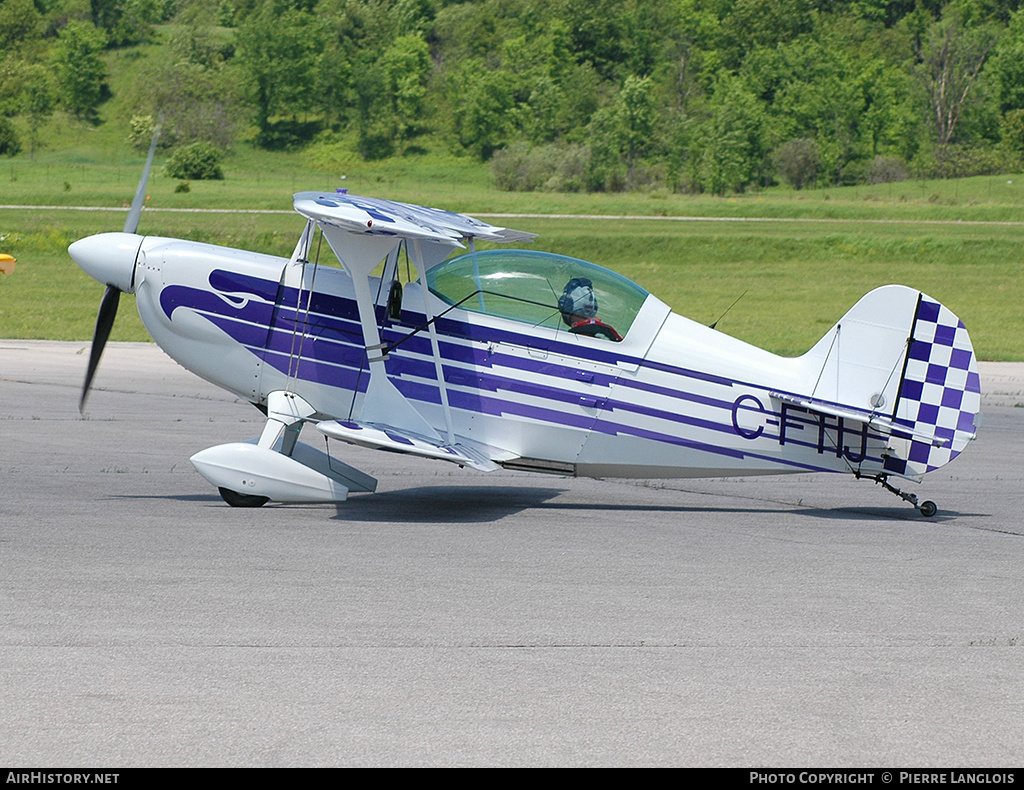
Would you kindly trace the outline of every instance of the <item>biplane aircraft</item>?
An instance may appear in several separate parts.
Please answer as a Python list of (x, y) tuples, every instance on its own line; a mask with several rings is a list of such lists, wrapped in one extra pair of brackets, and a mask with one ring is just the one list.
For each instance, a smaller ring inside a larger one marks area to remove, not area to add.
[[(892, 284), (869, 292), (802, 357), (782, 358), (676, 314), (654, 295), (609, 269), (559, 254), (504, 247), (534, 236), (442, 210), (333, 191), (297, 193), (293, 208), (307, 220), (290, 259), (137, 232), (145, 175), (123, 232), (94, 235), (71, 244), (70, 257), (105, 287), (82, 398), (83, 407), (122, 292), (133, 294), (144, 325), (161, 348), (180, 365), (256, 406), (267, 416), (262, 436), (202, 450), (190, 461), (233, 507), (280, 502), (341, 502), (352, 492), (374, 492), (376, 480), (337, 458), (337, 442), (436, 459), (487, 472), (501, 468), (588, 477), (671, 478), (834, 472), (875, 481), (931, 517), (937, 507), (897, 488), (892, 479), (916, 480), (950, 462), (976, 436), (981, 390), (975, 357), (965, 326), (949, 309), (916, 289)], [(403, 257), (417, 276), (402, 286), (397, 272)], [(319, 436), (326, 452), (298, 440), (302, 429)], [(500, 242), (494, 249), (476, 250), (477, 242)], [(331, 252), (341, 265), (327, 265)]]

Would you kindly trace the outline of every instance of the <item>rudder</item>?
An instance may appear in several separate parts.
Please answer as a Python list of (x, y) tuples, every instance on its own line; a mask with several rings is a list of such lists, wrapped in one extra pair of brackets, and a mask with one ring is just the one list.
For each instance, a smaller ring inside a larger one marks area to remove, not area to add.
[(957, 456), (975, 436), (980, 416), (981, 387), (973, 346), (963, 322), (945, 306), (920, 292), (894, 416), (894, 422), (914, 427), (918, 431), (931, 432), (943, 443), (927, 442), (914, 437), (893, 435), (891, 443), (895, 452), (886, 458), (885, 470), (899, 475), (917, 476), (940, 468)]

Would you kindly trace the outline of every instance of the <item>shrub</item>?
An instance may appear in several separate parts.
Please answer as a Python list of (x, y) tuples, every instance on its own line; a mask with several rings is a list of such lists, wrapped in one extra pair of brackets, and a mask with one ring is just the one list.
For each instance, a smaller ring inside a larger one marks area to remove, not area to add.
[(128, 141), (133, 148), (138, 151), (147, 151), (150, 145), (155, 130), (156, 124), (152, 115), (146, 115), (144, 116), (136, 115), (131, 117), (129, 124), (129, 128)]
[(265, 150), (290, 151), (299, 149), (310, 143), (323, 128), (322, 122), (316, 121), (281, 120), (267, 123), (266, 127), (259, 132), (256, 139), (257, 145)]
[(815, 181), (820, 161), (815, 141), (808, 138), (796, 138), (788, 141), (778, 148), (773, 155), (773, 160), (777, 171), (781, 178), (797, 190)]
[(495, 152), (491, 159), (491, 168), (495, 183), (498, 189), (505, 191), (532, 191), (540, 185), (535, 178), (531, 177), (532, 163), (530, 159), (531, 149), (526, 142), (516, 142)]
[(7, 119), (0, 117), (0, 155), (15, 156), (21, 149), (21, 145), (18, 137), (11, 123)]
[(878, 155), (871, 162), (867, 170), (866, 179), (869, 184), (891, 183), (906, 180), (908, 176), (908, 171), (902, 160), (897, 157)]
[(395, 133), (393, 125), (386, 121), (367, 122), (360, 127), (357, 146), (360, 156), (367, 161), (378, 161), (389, 157), (394, 154), (395, 149), (394, 145)]
[(1024, 153), (1024, 108), (1008, 111), (1003, 117), (1000, 124), (1000, 138), (1004, 147), (1018, 154)]
[(585, 146), (577, 144), (567, 146), (555, 143), (533, 147), (521, 141), (495, 152), (491, 160), (492, 173), (497, 188), (507, 191), (583, 192), (589, 160), (589, 151)]
[(220, 151), (210, 143), (198, 142), (176, 149), (171, 155), (165, 166), (165, 175), (181, 180), (219, 180), (224, 178), (223, 173), (219, 163)]

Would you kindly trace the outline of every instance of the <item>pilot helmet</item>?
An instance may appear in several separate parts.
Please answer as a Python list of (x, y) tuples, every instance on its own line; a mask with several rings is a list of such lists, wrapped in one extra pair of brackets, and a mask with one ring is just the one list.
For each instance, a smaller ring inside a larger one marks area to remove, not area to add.
[(584, 278), (573, 278), (566, 285), (558, 302), (558, 307), (562, 315), (563, 321), (570, 326), (574, 323), (573, 316), (578, 321), (580, 317), (588, 319), (596, 317), (598, 310), (598, 305), (591, 280)]

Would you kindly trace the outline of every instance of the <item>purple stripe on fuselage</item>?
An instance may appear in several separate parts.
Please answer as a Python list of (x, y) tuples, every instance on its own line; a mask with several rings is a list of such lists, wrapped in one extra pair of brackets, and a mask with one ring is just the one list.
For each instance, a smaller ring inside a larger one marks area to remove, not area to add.
[[(267, 362), (280, 371), (288, 374), (288, 360), (301, 350), (298, 374), (300, 378), (346, 389), (354, 387), (365, 357), (362, 347), (342, 339), (296, 338), (292, 330), (280, 326), (274, 330), (267, 341)], [(475, 387), (492, 392), (503, 391), (580, 407), (580, 392), (488, 374), (476, 374), (477, 384), (468, 382), (473, 372), (446, 366), (446, 379), (455, 386)], [(632, 403), (616, 400), (605, 402), (605, 409), (610, 412), (617, 410), (726, 433), (734, 433), (731, 423), (708, 420)], [(517, 356), (499, 354), (490, 359), (499, 365), (559, 378), (570, 384), (575, 383), (578, 369), (542, 361), (527, 360)], [(400, 377), (406, 376), (429, 380), (436, 376), (432, 360), (418, 360), (397, 352), (386, 362), (389, 375)], [(260, 330), (219, 314), (205, 316), (213, 323), (255, 353), (261, 344)], [(437, 385), (397, 378), (396, 383), (407, 397), (435, 404), (441, 402)], [(703, 404), (724, 410), (733, 408), (730, 402), (652, 386), (650, 391)], [(611, 375), (594, 374), (594, 387), (608, 387), (615, 379)], [(548, 419), (555, 424), (563, 424), (565, 416), (563, 412), (551, 412)], [(451, 381), (452, 375), (464, 377), (458, 382)], [(601, 393), (594, 396), (603, 401), (607, 394)], [(587, 416), (581, 426), (588, 425), (592, 418)], [(224, 305), (216, 298), (215, 305)]]
[(585, 430), (590, 428), (596, 419), (592, 416), (567, 413), (561, 410), (547, 408), (480, 395), (479, 393), (468, 393), (456, 390), (448, 393), (449, 402), (453, 408), (460, 408), (472, 413), (482, 413), (496, 416), (515, 415), (537, 421), (578, 428)]
[[(507, 344), (543, 350), (569, 358), (604, 364), (611, 367), (640, 365), (648, 369), (731, 387), (740, 384), (758, 386), (703, 372), (617, 353), (614, 348), (606, 350), (585, 345), (566, 332), (566, 337), (574, 340), (561, 341), (488, 326), (482, 326), (449, 317), (436, 319), (435, 325), (441, 335), (472, 343)], [(352, 298), (316, 292), (309, 307), (309, 321), (319, 326), (334, 327), (334, 322), (339, 322), (338, 331), (361, 334), (357, 305)], [(382, 339), (389, 343), (396, 343), (426, 323), (425, 315), (405, 309), (400, 324), (387, 324), (382, 327)], [(463, 344), (440, 339), (441, 359), (487, 364), (489, 355), (485, 352), (474, 349), (468, 351)], [(281, 317), (294, 317), (294, 306), (301, 295), (295, 287), (281, 288)], [(544, 370), (553, 363), (515, 358), (508, 366), (548, 375), (559, 375), (553, 370)], [(419, 335), (404, 342), (401, 349), (432, 356), (428, 338)], [(649, 385), (623, 378), (622, 383), (644, 390), (657, 391), (656, 385)], [(303, 291), (301, 315), (305, 316), (305, 300), (307, 291)], [(383, 317), (383, 307), (376, 305), (379, 319)], [(252, 291), (259, 290), (254, 283)], [(269, 282), (263, 291), (269, 290)]]
[(740, 459), (755, 459), (772, 463), (787, 467), (809, 471), (832, 472), (847, 471), (788, 459), (777, 456), (748, 452), (664, 434), (636, 427), (629, 427), (623, 430), (613, 430), (614, 425), (606, 425), (599, 420), (593, 429), (612, 435), (628, 435), (661, 443), (686, 447), (716, 455)]
[[(620, 375), (590, 371), (549, 361), (500, 352), (502, 342), (527, 347), (538, 340), (525, 334), (489, 329), (453, 319), (438, 320), (438, 328), (456, 335), (439, 343), (443, 360), (472, 364), (476, 370), (444, 366), (446, 381), (453, 387), (466, 387), (474, 392), (450, 392), (453, 407), (494, 414), (514, 414), (554, 424), (594, 429), (607, 433), (642, 433), (646, 430), (606, 418), (617, 411), (728, 434), (736, 433), (731, 423), (732, 401), (678, 390), (639, 380), (634, 374)], [(365, 360), (356, 304), (352, 299), (324, 294), (314, 295), (304, 338), (295, 336), (295, 303), (300, 294), (296, 288), (283, 289), (276, 325), (267, 338), (259, 337), (269, 323), (272, 306), (252, 301), (241, 307), (206, 291), (170, 285), (160, 297), (166, 312), (185, 305), (205, 314), (216, 325), (279, 370), (288, 374), (288, 360), (301, 344), (302, 358), (297, 370), (300, 378), (344, 389), (365, 388), (367, 376), (359, 376)], [(434, 404), (441, 402), (429, 338), (425, 330), (392, 353), (386, 365), (397, 386), (411, 399)], [(722, 422), (621, 400), (607, 400), (608, 389), (616, 382), (628, 388), (731, 413)], [(495, 393), (502, 391), (561, 404), (581, 406), (581, 392), (572, 386), (587, 383), (587, 391), (606, 416), (594, 426), (595, 418), (585, 414), (567, 415), (564, 410), (534, 406), (481, 395), (480, 391)], [(219, 271), (211, 274), (211, 285), (264, 298), (278, 298), (278, 284)], [(572, 342), (543, 341), (551, 351), (561, 351), (565, 356), (614, 365), (620, 362), (635, 364), (643, 361), (581, 346)], [(644, 368), (733, 388), (737, 381), (659, 363), (646, 362)], [(478, 367), (507, 368), (559, 380), (565, 388), (480, 372)], [(391, 344), (406, 337), (421, 316), (406, 310), (402, 324), (382, 327), (382, 336)], [(647, 431), (654, 440), (678, 443), (688, 441), (659, 431)], [(793, 438), (790, 442), (810, 448), (817, 445)], [(489, 349), (466, 345), (487, 342)], [(251, 315), (264, 321), (244, 323)]]
[(271, 303), (276, 302), (279, 286), (278, 281), (268, 280), (237, 272), (222, 270), (215, 270), (210, 273), (208, 280), (211, 286), (218, 291), (233, 293), (249, 293)]
[[(509, 344), (527, 348), (541, 349), (570, 358), (601, 363), (612, 367), (639, 365), (643, 368), (729, 387), (737, 386), (765, 389), (764, 385), (617, 353), (614, 347), (607, 350), (571, 341), (562, 341), (476, 324), (450, 317), (437, 318), (436, 326), (441, 335), (450, 335), (455, 342), (439, 339), (442, 360), (490, 365), (494, 358), (486, 351), (467, 347), (457, 342), (461, 339), (472, 343)], [(302, 316), (306, 315), (305, 300), (310, 292), (292, 287), (279, 287), (277, 282), (215, 269), (210, 276), (211, 284), (262, 297), (279, 299), (279, 317), (294, 317), (294, 305), (302, 297)], [(351, 297), (315, 292), (309, 307), (309, 323), (361, 337), (357, 304)], [(400, 324), (388, 324), (382, 327), (382, 339), (389, 343), (397, 342), (426, 323), (425, 315), (405, 309)], [(631, 377), (621, 377), (618, 382), (633, 388), (719, 406), (726, 403), (700, 400), (690, 393), (674, 391), (643, 382)], [(563, 375), (562, 370), (546, 370), (552, 363), (502, 355), (502, 364), (546, 375)], [(416, 336), (404, 342), (401, 349), (432, 356), (428, 337)], [(194, 307), (216, 313), (229, 306), (219, 301)], [(383, 319), (384, 306), (374, 305), (379, 318)], [(190, 306), (183, 297), (174, 306)], [(786, 393), (802, 398), (803, 393)], [(209, 294), (203, 291), (193, 291), (197, 294)]]
[(368, 384), (369, 375), (359, 370), (319, 361), (304, 357), (297, 361), (287, 353), (269, 351), (262, 355), (264, 362), (285, 375), (291, 375), (306, 381), (351, 391), (355, 389), (359, 392), (365, 392)]
[(237, 297), (241, 302), (233, 301), (233, 295), (222, 296), (218, 294), (185, 286), (168, 286), (161, 291), (159, 300), (161, 308), (168, 319), (172, 319), (174, 310), (183, 307), (192, 309), (198, 312), (219, 315), (261, 326), (265, 335), (273, 312), (273, 304), (259, 302), (249, 297)]
[[(652, 384), (626, 376), (618, 377), (616, 384), (622, 387), (649, 393), (717, 408), (733, 410), (734, 401), (717, 398)], [(767, 395), (767, 390), (762, 391)]]
[[(272, 332), (267, 345), (267, 362), (287, 375), (289, 358), (295, 365), (295, 355), (302, 349), (297, 373), (300, 378), (346, 389), (354, 387), (365, 357), (361, 347), (341, 340), (295, 337), (292, 331), (280, 327)], [(446, 381), (455, 386), (464, 386), (494, 392), (503, 391), (575, 406), (581, 406), (579, 391), (562, 389), (548, 385), (491, 375), (445, 366)], [(606, 401), (606, 411), (617, 410), (726, 433), (735, 433), (730, 423), (722, 423), (622, 401)], [(578, 369), (502, 354), (496, 355), (498, 364), (560, 378), (571, 384)], [(432, 361), (418, 360), (396, 353), (386, 364), (390, 376), (406, 376), (429, 380), (434, 379), (435, 369)], [(259, 346), (258, 334), (245, 325), (219, 315), (207, 315), (208, 319), (255, 353)], [(441, 402), (437, 385), (397, 378), (395, 383), (408, 398), (436, 404)], [(702, 403), (717, 408), (731, 410), (733, 404), (718, 399), (704, 398), (687, 393), (674, 393), (674, 397)], [(564, 424), (564, 412), (551, 412), (549, 422)], [(597, 381), (610, 384), (615, 377), (595, 374), (595, 386), (600, 387)], [(607, 394), (601, 393), (594, 396), (603, 402)], [(651, 388), (667, 395), (667, 388)], [(586, 417), (581, 426), (587, 425), (592, 418)]]
[(678, 375), (699, 380), (730, 387), (742, 383), (735, 380), (720, 376), (704, 372), (687, 369), (676, 366), (649, 360), (646, 360), (641, 363), (644, 368), (668, 373), (674, 375)]
[(266, 345), (269, 351), (287, 354), (298, 354), (300, 349), (304, 358), (357, 368), (363, 366), (365, 359), (365, 353), (361, 345), (349, 342), (339, 338), (314, 337), (298, 335), (287, 329), (276, 329), (271, 332)]
[(394, 379), (393, 382), (395, 386), (403, 395), (411, 400), (429, 403), (436, 405), (441, 404), (440, 389), (435, 385), (430, 385), (404, 379)]
[(256, 325), (244, 322), (233, 317), (219, 314), (209, 314), (199, 313), (212, 323), (217, 326), (236, 341), (258, 355), (265, 344), (267, 332), (265, 325)]

